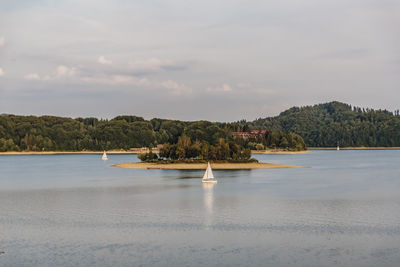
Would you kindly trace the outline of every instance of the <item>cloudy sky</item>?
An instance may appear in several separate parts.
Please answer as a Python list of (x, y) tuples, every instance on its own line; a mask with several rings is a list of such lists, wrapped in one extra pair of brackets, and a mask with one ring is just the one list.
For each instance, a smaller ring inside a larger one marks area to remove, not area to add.
[(232, 121), (277, 115), (286, 108), (336, 100), (359, 106), (393, 110), (400, 107), (400, 0), (212, 0), (112, 0), (22, 0), (16, 1), (0, 0), (0, 113), (29, 114), (39, 115), (48, 114), (74, 117), (87, 116), (110, 118), (120, 114), (132, 114), (151, 118), (156, 117), (189, 120), (205, 119), (213, 121)]

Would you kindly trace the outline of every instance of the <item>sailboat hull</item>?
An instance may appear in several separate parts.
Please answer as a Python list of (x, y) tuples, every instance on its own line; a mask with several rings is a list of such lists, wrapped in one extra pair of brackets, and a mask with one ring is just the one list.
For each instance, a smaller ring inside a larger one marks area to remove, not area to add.
[(203, 179), (202, 182), (205, 183), (212, 183), (216, 184), (217, 182), (217, 180), (215, 179)]

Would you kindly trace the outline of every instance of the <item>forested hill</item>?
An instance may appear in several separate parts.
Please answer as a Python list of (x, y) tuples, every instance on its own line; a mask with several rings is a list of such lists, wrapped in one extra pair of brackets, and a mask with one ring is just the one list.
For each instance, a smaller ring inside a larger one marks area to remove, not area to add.
[[(333, 102), (311, 106), (290, 108), (275, 117), (260, 119), (251, 122), (241, 121), (230, 123), (224, 123), (204, 121), (187, 122), (183, 121), (159, 119), (146, 120), (141, 117), (133, 116), (119, 116), (109, 120), (100, 120), (96, 118), (79, 118), (75, 119), (51, 116), (32, 116), (0, 115), (0, 151), (23, 151), (27, 150), (40, 151), (69, 151), (92, 150), (127, 149), (138, 147), (153, 147), (159, 144), (177, 144), (179, 137), (187, 135), (193, 143), (206, 141), (209, 145), (218, 145), (222, 139), (231, 145), (235, 143), (244, 148), (252, 149), (275, 148), (293, 150), (305, 150), (305, 145), (313, 147), (332, 147), (337, 145), (344, 146), (358, 146), (377, 147), (400, 146), (400, 119), (399, 110), (393, 113), (385, 110), (362, 109), (338, 102)], [(262, 129), (267, 130), (265, 134), (246, 139), (238, 138), (233, 138), (232, 132), (245, 132)]]
[(253, 149), (276, 148), (290, 150), (305, 150), (304, 140), (296, 134), (287, 132), (266, 131), (264, 135), (259, 134), (248, 139), (234, 138), (231, 132), (238, 131), (248, 131), (249, 127), (238, 122), (230, 123), (223, 123), (204, 121), (197, 121), (189, 122), (173, 120), (157, 119), (145, 120), (141, 117), (133, 116), (119, 116), (109, 120), (100, 120), (96, 118), (79, 118), (75, 119), (51, 116), (29, 116), (1, 115), (0, 120), (0, 151), (67, 151), (127, 149), (141, 147), (154, 147), (160, 144), (177, 144), (181, 136), (185, 140), (190, 140), (186, 143), (193, 143), (193, 148), (199, 149), (201, 143), (203, 147), (216, 148), (222, 145), (227, 145), (231, 148), (237, 145), (242, 149)]
[(283, 112), (278, 116), (270, 118), (260, 119), (248, 123), (251, 128), (255, 128), (272, 129), (280, 131), (291, 131), (302, 136), (307, 146), (314, 147), (327, 147), (336, 146), (338, 142), (340, 146), (349, 146), (356, 147), (360, 146), (373, 147), (379, 147), (400, 146), (400, 120), (399, 111), (391, 112), (384, 110), (365, 109), (338, 102), (332, 102), (313, 106), (297, 107), (293, 107)]

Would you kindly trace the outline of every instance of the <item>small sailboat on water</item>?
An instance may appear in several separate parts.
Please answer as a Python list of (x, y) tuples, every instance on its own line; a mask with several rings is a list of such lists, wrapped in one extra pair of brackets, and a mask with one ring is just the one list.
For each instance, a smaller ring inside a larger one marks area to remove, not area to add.
[(208, 165), (203, 177), (202, 180), (203, 183), (217, 183), (217, 180), (214, 178), (211, 167), (209, 162), (208, 161)]
[(108, 158), (106, 152), (104, 151), (102, 156), (102, 160), (108, 160)]

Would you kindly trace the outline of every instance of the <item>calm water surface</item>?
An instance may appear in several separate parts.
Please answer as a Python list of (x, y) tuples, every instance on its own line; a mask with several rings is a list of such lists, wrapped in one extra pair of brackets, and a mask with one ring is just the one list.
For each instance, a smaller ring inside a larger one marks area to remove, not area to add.
[(0, 156), (0, 252), (0, 266), (86, 266), (90, 265), (113, 266), (289, 266), (399, 266), (400, 258), (400, 151), (316, 151), (303, 155), (257, 155), (259, 161), (307, 166), (312, 168), (239, 171), (213, 171), (219, 182), (214, 186), (204, 186), (201, 182), (202, 171), (143, 170), (112, 168), (111, 164), (138, 161), (134, 155), (110, 155), (108, 162), (103, 162), (100, 155), (58, 155)]

